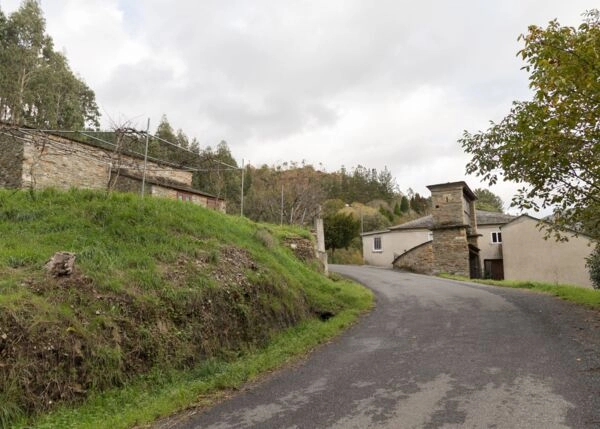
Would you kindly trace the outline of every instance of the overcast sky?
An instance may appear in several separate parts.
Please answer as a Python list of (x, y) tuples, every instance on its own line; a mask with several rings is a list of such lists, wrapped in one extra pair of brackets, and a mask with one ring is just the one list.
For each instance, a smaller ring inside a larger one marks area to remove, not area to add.
[[(226, 140), (239, 163), (243, 158), (255, 165), (278, 163), (291, 160), (323, 165), (327, 171), (358, 165), (391, 170), (402, 192), (409, 188), (428, 196), (425, 185), (465, 179), (473, 189), (482, 185), (476, 178), (464, 175), (467, 158), (457, 141), (464, 130), (475, 131), (487, 128), (489, 120), (499, 121), (508, 111), (513, 100), (529, 98), (527, 77), (516, 54), (521, 47), (516, 38), (531, 24), (543, 26), (554, 17), (565, 25), (578, 25), (583, 12), (598, 5), (592, 0), (459, 0), (451, 1), (359, 0), (255, 0), (180, 0), (41, 0), (48, 28), (57, 48), (65, 51), (72, 67), (94, 91), (103, 116), (103, 126), (129, 119), (142, 130), (149, 116), (153, 131), (164, 112), (174, 128), (181, 128), (205, 147)], [(514, 184), (501, 184), (491, 189), (508, 202), (516, 188)], [(18, 8), (20, 0), (0, 0), (0, 8), (7, 14)]]

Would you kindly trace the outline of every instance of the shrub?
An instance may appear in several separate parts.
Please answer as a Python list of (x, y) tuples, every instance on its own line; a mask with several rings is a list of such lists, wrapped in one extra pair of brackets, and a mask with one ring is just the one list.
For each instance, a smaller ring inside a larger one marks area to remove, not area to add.
[(587, 260), (586, 266), (588, 267), (591, 280), (594, 288), (596, 289), (600, 289), (600, 244), (598, 244), (595, 249)]

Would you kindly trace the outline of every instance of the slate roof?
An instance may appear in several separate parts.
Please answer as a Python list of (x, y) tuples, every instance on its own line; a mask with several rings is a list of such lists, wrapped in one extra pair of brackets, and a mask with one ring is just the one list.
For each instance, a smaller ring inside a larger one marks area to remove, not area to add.
[(408, 229), (433, 229), (433, 215), (428, 215), (423, 217), (422, 217), (402, 224), (390, 227), (389, 230)]
[(389, 229), (385, 229), (387, 230), (380, 230), (365, 232), (364, 232), (359, 235), (363, 236), (378, 235), (383, 234), (389, 232)]
[(450, 182), (430, 185), (426, 187), (431, 191), (435, 190), (450, 189), (460, 187), (463, 189), (463, 193), (467, 196), (469, 200), (474, 201), (478, 199), (474, 192), (470, 189), (466, 182), (462, 181), (456, 182)]
[(502, 213), (485, 211), (480, 210), (476, 210), (477, 221), (477, 225), (486, 225), (501, 224), (505, 224), (511, 221), (517, 217), (512, 215)]
[[(501, 213), (478, 210), (476, 210), (477, 221), (477, 225), (488, 225), (505, 224), (513, 220), (515, 216)], [(388, 228), (392, 230), (421, 229), (433, 229), (433, 215), (428, 215), (399, 225)]]
[[(147, 183), (177, 190), (191, 193), (210, 198), (217, 200), (225, 201), (225, 200), (214, 195), (209, 193), (204, 192), (188, 186), (182, 183), (164, 178), (158, 177), (148, 177), (144, 180)], [(129, 170), (125, 169), (121, 169), (119, 174), (122, 176), (137, 180), (142, 181), (142, 176), (134, 173)]]

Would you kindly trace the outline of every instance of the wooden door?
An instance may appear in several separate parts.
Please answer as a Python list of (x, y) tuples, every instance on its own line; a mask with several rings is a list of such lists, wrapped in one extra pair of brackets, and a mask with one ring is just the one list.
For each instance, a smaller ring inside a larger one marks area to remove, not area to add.
[(484, 277), (495, 280), (503, 280), (504, 278), (503, 263), (503, 259), (497, 259), (493, 260), (484, 260)]

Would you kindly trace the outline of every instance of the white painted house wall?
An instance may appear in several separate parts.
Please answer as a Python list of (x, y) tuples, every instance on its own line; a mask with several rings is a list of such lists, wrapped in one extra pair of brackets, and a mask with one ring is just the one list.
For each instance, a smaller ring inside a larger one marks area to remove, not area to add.
[[(405, 252), (418, 245), (430, 240), (430, 231), (426, 229), (413, 230), (397, 230), (385, 231), (378, 233), (370, 233), (364, 234), (362, 238), (363, 244), (363, 259), (365, 264), (370, 265), (386, 267), (391, 267), (396, 256)], [(374, 250), (374, 237), (381, 237), (382, 250)]]
[(502, 243), (492, 243), (492, 233), (501, 232), (500, 225), (478, 225), (478, 233), (481, 234), (478, 241), (478, 245), (480, 252), (481, 265), (483, 268), (483, 260), (495, 260), (503, 258), (503, 247)]
[(504, 273), (507, 280), (528, 280), (564, 284), (572, 284), (592, 288), (588, 270), (585, 265), (586, 259), (593, 250), (593, 242), (585, 236), (569, 236), (569, 242), (558, 242), (551, 238), (547, 240), (544, 239), (544, 232), (537, 227), (538, 221), (528, 216), (522, 216), (503, 226), (501, 230), (503, 235)]

